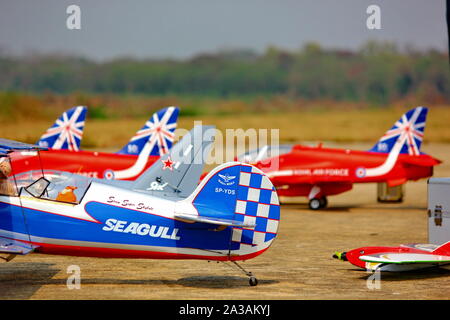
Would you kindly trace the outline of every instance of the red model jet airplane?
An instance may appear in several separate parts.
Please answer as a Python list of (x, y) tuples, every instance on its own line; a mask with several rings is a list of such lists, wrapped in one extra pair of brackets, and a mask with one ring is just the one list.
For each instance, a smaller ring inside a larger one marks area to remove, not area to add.
[[(428, 109), (424, 107), (417, 107), (404, 114), (394, 125), (377, 143), (370, 151), (357, 151), (346, 149), (326, 148), (321, 145), (314, 147), (299, 145), (266, 146), (238, 157), (239, 161), (246, 162), (254, 165), (267, 174), (277, 189), (279, 196), (308, 196), (310, 209), (316, 210), (327, 206), (327, 196), (334, 195), (350, 190), (355, 183), (386, 182), (390, 188), (403, 184), (407, 181), (430, 177), (433, 173), (433, 166), (438, 165), (440, 161), (420, 151)], [(274, 166), (273, 161), (279, 165)]]
[(14, 166), (17, 173), (41, 168), (45, 170), (57, 170), (80, 174), (88, 177), (108, 179), (127, 180), (134, 180), (162, 155), (166, 154), (171, 147), (175, 136), (174, 132), (176, 128), (179, 111), (178, 107), (168, 107), (155, 113), (125, 146), (117, 153), (109, 153), (80, 150), (80, 145), (84, 123), (86, 108), (79, 106), (71, 109), (64, 113), (55, 123), (41, 138), (37, 143), (40, 147), (49, 148), (46, 152), (41, 154), (39, 164), (35, 160), (36, 153), (28, 151), (22, 152), (14, 157)]
[(396, 272), (420, 269), (450, 264), (450, 241), (441, 245), (431, 244), (419, 244), (401, 245), (397, 247), (363, 247), (351, 250), (347, 252), (336, 252), (333, 257), (343, 261), (347, 261), (356, 266), (368, 270), (375, 271), (375, 270)]

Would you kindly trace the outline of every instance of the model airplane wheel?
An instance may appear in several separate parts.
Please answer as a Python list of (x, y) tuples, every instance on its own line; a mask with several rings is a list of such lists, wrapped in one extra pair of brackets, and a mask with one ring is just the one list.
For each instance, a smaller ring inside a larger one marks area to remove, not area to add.
[(324, 198), (319, 199), (320, 203), (320, 207), (323, 208), (327, 207), (328, 202), (326, 197), (322, 197)]
[(257, 277), (256, 279), (253, 275), (252, 277), (249, 278), (249, 282), (250, 286), (256, 286), (258, 283)]
[(321, 208), (322, 207), (321, 203), (321, 199), (315, 198), (314, 198), (309, 201), (309, 208), (313, 210), (317, 210)]

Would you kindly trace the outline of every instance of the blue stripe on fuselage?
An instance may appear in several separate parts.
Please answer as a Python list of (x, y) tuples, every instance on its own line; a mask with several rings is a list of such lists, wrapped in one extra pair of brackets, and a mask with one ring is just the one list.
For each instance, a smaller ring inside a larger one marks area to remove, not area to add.
[[(92, 222), (28, 208), (23, 208), (0, 202), (0, 229), (27, 234), (27, 229), (22, 221), (24, 212), (29, 231), (32, 236), (65, 240), (97, 242), (152, 246), (193, 248), (211, 250), (228, 250), (230, 243), (231, 227), (219, 232), (211, 231), (216, 226), (200, 223), (190, 224), (168, 218), (97, 202), (90, 202), (85, 205), (86, 212), (100, 223)], [(109, 220), (108, 224), (104, 224)]]
[(24, 234), (28, 234), (28, 231), (26, 227), (23, 213), (21, 207), (8, 204), (10, 203), (0, 202), (0, 229), (3, 230), (11, 231)]

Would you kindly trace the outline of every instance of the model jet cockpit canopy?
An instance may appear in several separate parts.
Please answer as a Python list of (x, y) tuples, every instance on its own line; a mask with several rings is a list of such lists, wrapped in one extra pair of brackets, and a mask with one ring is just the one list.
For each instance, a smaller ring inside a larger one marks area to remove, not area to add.
[(238, 156), (237, 160), (242, 162), (249, 163), (254, 163), (261, 162), (268, 159), (281, 155), (289, 153), (292, 151), (293, 145), (266, 145), (260, 148), (252, 150), (242, 155)]

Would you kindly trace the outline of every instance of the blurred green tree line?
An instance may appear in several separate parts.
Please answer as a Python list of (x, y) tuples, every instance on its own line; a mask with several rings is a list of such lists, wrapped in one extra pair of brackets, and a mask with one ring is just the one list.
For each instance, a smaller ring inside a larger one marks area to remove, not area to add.
[(310, 43), (298, 50), (289, 51), (270, 46), (262, 55), (250, 50), (231, 50), (199, 55), (187, 60), (118, 58), (110, 61), (98, 62), (84, 58), (65, 55), (35, 55), (18, 57), (0, 53), (0, 91), (15, 91), (35, 93), (50, 93), (66, 94), (76, 92), (103, 94), (184, 95), (194, 95), (231, 98), (230, 97), (283, 95), (294, 98), (311, 99), (327, 99), (337, 101), (362, 101), (378, 104), (384, 104), (413, 96), (429, 103), (450, 103), (450, 83), (448, 59), (447, 53), (435, 51), (399, 50), (393, 43), (375, 42), (371, 41), (356, 51), (325, 49), (314, 43)]

